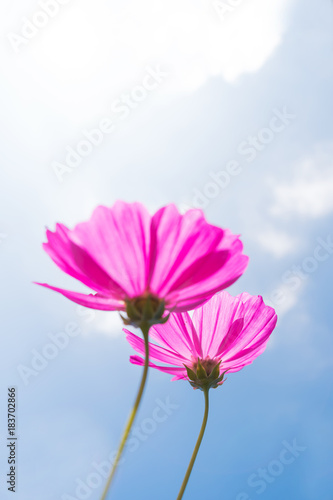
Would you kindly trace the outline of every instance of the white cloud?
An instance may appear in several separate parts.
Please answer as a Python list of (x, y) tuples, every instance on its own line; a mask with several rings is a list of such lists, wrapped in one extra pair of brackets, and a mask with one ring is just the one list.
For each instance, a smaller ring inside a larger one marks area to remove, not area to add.
[(280, 288), (280, 291), (283, 296), (283, 301), (275, 306), (275, 308), (279, 316), (280, 318), (290, 310), (295, 307), (298, 302), (300, 294), (301, 294), (302, 287), (296, 290), (292, 290), (283, 284)]
[(300, 297), (306, 283), (302, 283), (296, 290), (291, 288), (284, 284), (280, 284), (276, 288), (271, 290), (268, 294), (264, 294), (264, 300), (266, 304), (274, 308), (277, 313), (279, 318), (283, 316), (297, 305)]
[(296, 250), (298, 246), (298, 241), (286, 233), (281, 231), (276, 230), (273, 228), (271, 228), (257, 235), (257, 239), (259, 243), (264, 249), (270, 253), (275, 257), (279, 258), (283, 257)]
[(266, 62), (280, 42), (282, 37), (287, 0), (247, 0), (234, 9), (221, 21), (213, 5), (213, 1), (201, 2), (190, 0), (170, 0), (164, 3), (150, 0), (124, 2), (121, 7), (100, 1), (93, 4), (84, 0), (78, 4), (68, 4), (54, 21), (43, 30), (43, 40), (38, 40), (39, 34), (30, 42), (33, 47), (33, 57), (39, 65), (66, 82), (93, 76), (106, 69), (112, 73), (112, 87), (124, 85), (148, 63), (155, 62), (169, 69), (172, 75), (168, 89), (190, 91), (196, 89), (212, 76), (219, 75), (231, 83), (244, 73), (256, 71)]
[[(80, 322), (80, 326), (84, 334), (90, 335), (103, 334), (113, 338), (119, 337), (124, 335), (123, 331), (124, 325), (123, 321), (122, 321), (118, 312), (107, 311), (89, 310), (89, 315), (87, 318), (83, 318)], [(126, 313), (123, 314), (126, 316)]]
[(293, 179), (288, 182), (277, 183), (273, 188), (274, 202), (269, 211), (274, 215), (284, 217), (293, 214), (310, 217), (314, 219), (327, 215), (333, 211), (333, 173), (332, 146), (329, 152), (325, 153), (321, 152), (297, 165), (294, 170)]

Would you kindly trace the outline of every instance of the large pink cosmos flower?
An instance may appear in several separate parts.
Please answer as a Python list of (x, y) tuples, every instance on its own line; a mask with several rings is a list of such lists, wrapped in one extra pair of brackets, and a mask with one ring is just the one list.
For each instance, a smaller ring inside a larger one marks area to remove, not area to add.
[(48, 242), (43, 245), (44, 249), (61, 270), (85, 284), (96, 293), (87, 295), (54, 287), (47, 284), (39, 284), (56, 291), (78, 304), (95, 309), (106, 310), (126, 310), (131, 302), (138, 310), (149, 296), (154, 307), (162, 301), (166, 309), (178, 312), (189, 310), (205, 302), (215, 293), (229, 286), (241, 276), (248, 264), (248, 257), (242, 254), (243, 246), (238, 237), (225, 230), (207, 223), (202, 212), (198, 210), (190, 210), (182, 216), (173, 204), (158, 210), (152, 217), (142, 204), (117, 201), (111, 208), (100, 206), (95, 209), (90, 220), (79, 224), (72, 231), (62, 224), (57, 224), (55, 232), (47, 231)]
[[(150, 362), (150, 366), (164, 372), (174, 375), (173, 380), (188, 379), (194, 388), (211, 387), (216, 387), (223, 383), (223, 376), (225, 372), (235, 372), (249, 364), (264, 351), (268, 340), (277, 322), (277, 316), (273, 308), (266, 306), (261, 296), (254, 296), (244, 293), (234, 297), (223, 291), (213, 297), (201, 307), (195, 309), (192, 320), (187, 312), (176, 314), (171, 314), (167, 324), (153, 326), (150, 330), (150, 337), (160, 345), (150, 342), (150, 359), (165, 363), (170, 366), (161, 366)], [(129, 343), (141, 355), (144, 351), (144, 344), (142, 340), (131, 332), (125, 329)], [(138, 356), (131, 356), (130, 360), (133, 364), (144, 365), (144, 360)]]

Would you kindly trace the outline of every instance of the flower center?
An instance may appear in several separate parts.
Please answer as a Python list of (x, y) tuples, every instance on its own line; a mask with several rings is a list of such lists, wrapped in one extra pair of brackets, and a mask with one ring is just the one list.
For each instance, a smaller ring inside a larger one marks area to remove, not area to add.
[(208, 377), (212, 372), (213, 370), (219, 362), (219, 360), (207, 358), (205, 359), (199, 359), (199, 357), (197, 361), (193, 363), (192, 368), (193, 371), (196, 372), (198, 367), (199, 362), (205, 370)]
[(130, 300), (133, 306), (139, 314), (143, 314), (147, 305), (148, 300), (150, 302), (150, 306), (153, 313), (157, 311), (162, 301), (157, 297), (151, 294), (147, 294), (146, 296), (141, 296), (134, 298)]
[(225, 372), (220, 375), (220, 370), (221, 360), (213, 359), (205, 358), (207, 359), (198, 359), (192, 363), (191, 367), (184, 365), (186, 369), (190, 384), (196, 389), (207, 390), (211, 388), (216, 388), (223, 383), (223, 379)]
[(146, 293), (146, 294), (126, 300), (126, 310), (128, 318), (122, 318), (125, 324), (131, 324), (134, 326), (140, 327), (144, 324), (151, 325), (165, 322), (168, 318), (163, 317), (165, 306), (164, 300), (150, 293)]

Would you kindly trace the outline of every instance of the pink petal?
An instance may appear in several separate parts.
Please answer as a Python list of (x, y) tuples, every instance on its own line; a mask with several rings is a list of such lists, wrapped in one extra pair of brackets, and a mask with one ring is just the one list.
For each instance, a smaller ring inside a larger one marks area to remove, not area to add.
[(103, 294), (107, 294), (111, 291), (120, 297), (124, 296), (124, 291), (107, 275), (85, 251), (72, 243), (69, 238), (70, 230), (62, 224), (57, 224), (55, 232), (47, 231), (48, 242), (43, 244), (44, 249), (59, 268), (71, 276), (79, 280), (87, 286)]
[(252, 363), (255, 359), (265, 351), (267, 344), (267, 340), (255, 349), (245, 349), (236, 354), (233, 358), (226, 359), (222, 362), (221, 369), (222, 371), (228, 368), (228, 372), (234, 372), (239, 370), (245, 366)]
[[(195, 265), (199, 259), (214, 252), (223, 237), (223, 229), (207, 224), (201, 210), (190, 210), (182, 216), (174, 205), (169, 205), (159, 210), (152, 218), (151, 229), (151, 248), (149, 281), (151, 289), (158, 294), (164, 296), (172, 290), (178, 288), (180, 279), (183, 285), (185, 280), (191, 283), (197, 281), (188, 275), (188, 269)], [(206, 274), (210, 274), (209, 263), (207, 263), (207, 270)], [(225, 261), (225, 256), (221, 255), (221, 261)]]
[(203, 357), (208, 357), (215, 358), (219, 353), (224, 342), (227, 345), (230, 341), (230, 337), (234, 338), (235, 334), (239, 335), (239, 322), (231, 329), (233, 322), (242, 317), (243, 305), (239, 299), (231, 296), (227, 292), (223, 291), (213, 297), (201, 307), (196, 309), (193, 314), (193, 322), (197, 331), (199, 332), (199, 338), (202, 345), (203, 353)]
[[(231, 364), (226, 363), (226, 367), (224, 371), (228, 369), (227, 374), (236, 372), (240, 370), (249, 364), (251, 363), (237, 364), (233, 363), (229, 363)], [(221, 368), (221, 372), (223, 373), (224, 364)]]
[(217, 350), (216, 356), (222, 355), (222, 353), (226, 351), (230, 345), (232, 345), (239, 337), (243, 329), (244, 321), (243, 317), (238, 319), (235, 319), (231, 325), (228, 332), (222, 341), (220, 345)]
[[(157, 360), (165, 363), (169, 363), (175, 365), (182, 365), (189, 360), (178, 354), (171, 351), (163, 347), (158, 346), (150, 342), (149, 345), (149, 358)], [(122, 329), (126, 334), (126, 338), (132, 347), (140, 354), (144, 355), (145, 353), (144, 340), (126, 329)]]
[(95, 209), (90, 220), (77, 225), (70, 234), (70, 238), (73, 243), (86, 251), (113, 280), (120, 285), (129, 298), (143, 294), (146, 289), (148, 266), (148, 257), (150, 241), (150, 224), (151, 218), (145, 207), (138, 203), (129, 204), (119, 201), (110, 208), (100, 206)]
[(255, 346), (257, 342), (265, 342), (275, 327), (277, 318), (274, 309), (264, 304), (262, 297), (258, 296), (259, 297), (253, 297), (244, 303), (244, 326), (242, 331), (238, 338), (224, 351), (228, 358), (235, 356), (235, 354), (247, 347)]
[(201, 305), (212, 297), (216, 293), (232, 285), (244, 272), (248, 264), (248, 257), (244, 255), (236, 255), (231, 257), (229, 252), (227, 260), (221, 258), (222, 255), (226, 256), (226, 252), (219, 252), (212, 255), (206, 256), (210, 266), (210, 270), (213, 274), (206, 276), (201, 280), (200, 274), (205, 269), (201, 266), (202, 270), (198, 274), (193, 274), (193, 281), (198, 280), (185, 288), (171, 292), (167, 296), (168, 302), (176, 304), (173, 310), (176, 312), (180, 312), (193, 309)]
[(261, 354), (266, 350), (267, 340), (262, 343), (255, 348), (247, 348), (240, 351), (234, 356), (232, 358), (226, 357), (223, 361), (223, 367), (228, 366), (235, 366), (239, 364), (245, 365), (246, 364), (252, 363), (253, 360)]
[[(192, 363), (195, 358), (221, 359), (220, 373), (226, 372), (235, 372), (249, 364), (264, 351), (270, 336), (276, 325), (277, 317), (274, 309), (266, 306), (260, 296), (252, 296), (245, 293), (233, 298), (226, 292), (221, 292), (213, 297), (201, 307), (195, 310), (193, 316), (193, 324), (188, 313), (172, 314), (165, 325), (155, 325), (151, 330), (151, 337), (162, 345), (162, 347), (150, 343), (151, 357), (165, 363), (179, 366), (177, 373), (175, 366), (167, 367), (151, 364), (150, 366), (175, 375), (173, 379), (188, 379), (186, 370), (182, 368), (183, 364)], [(144, 354), (144, 341), (128, 331), (128, 341), (138, 353)], [(131, 361), (138, 364), (143, 364), (142, 358), (135, 356)]]
[(192, 356), (196, 357), (202, 355), (200, 343), (198, 337), (191, 319), (187, 312), (180, 314), (171, 314), (168, 321), (164, 324), (158, 325), (151, 328), (149, 332), (150, 337), (165, 347), (170, 348), (173, 352), (178, 353), (184, 358), (191, 359)]
[[(207, 256), (210, 267), (210, 273), (203, 276), (199, 274), (202, 273), (201, 267), (206, 271), (206, 266), (199, 267), (197, 276), (192, 269), (194, 283), (181, 290), (177, 297), (170, 293), (169, 300), (177, 303), (175, 311), (180, 312), (184, 310), (194, 309), (205, 302), (216, 293), (232, 285), (244, 272), (248, 264), (248, 257), (242, 254), (243, 249), (243, 245), (238, 236), (234, 235), (227, 229), (223, 231), (223, 236), (214, 252), (214, 255)], [(227, 256), (226, 260), (222, 262), (221, 256)]]
[(124, 302), (109, 297), (103, 296), (100, 294), (91, 294), (87, 295), (80, 293), (70, 291), (59, 288), (54, 287), (47, 284), (39, 283), (35, 283), (60, 293), (67, 298), (71, 300), (76, 303), (89, 308), (101, 310), (115, 311), (118, 310), (125, 310), (125, 306)]
[[(171, 374), (176, 376), (171, 380), (177, 380), (185, 378), (187, 378), (187, 374), (186, 369), (178, 367), (172, 367), (166, 366), (166, 367), (154, 364), (155, 363), (149, 362), (149, 366), (165, 373)], [(138, 356), (130, 356), (130, 363), (142, 366), (144, 365), (144, 359)]]
[[(160, 209), (152, 218), (143, 205), (136, 203), (130, 204), (118, 201), (110, 208), (98, 206), (89, 221), (79, 224), (71, 231), (59, 223), (54, 233), (48, 231), (48, 242), (43, 246), (48, 254), (63, 271), (79, 280), (102, 296), (122, 301), (151, 292), (166, 300), (166, 309), (176, 312), (186, 311), (204, 303), (216, 292), (232, 284), (244, 272), (248, 258), (241, 254), (243, 248), (239, 239), (229, 231), (208, 224), (200, 210), (192, 210), (181, 216), (173, 204)], [(193, 342), (197, 341), (194, 334)], [(197, 344), (196, 349), (201, 352)]]

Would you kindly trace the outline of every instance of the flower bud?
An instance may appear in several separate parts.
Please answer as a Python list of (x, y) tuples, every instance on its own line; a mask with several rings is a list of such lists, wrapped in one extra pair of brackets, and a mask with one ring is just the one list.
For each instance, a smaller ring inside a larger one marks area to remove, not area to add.
[(221, 359), (217, 364), (215, 360), (208, 359), (204, 360), (198, 359), (191, 368), (185, 365), (189, 381), (193, 388), (197, 389), (206, 390), (212, 388), (216, 388), (223, 383), (223, 379), (226, 371), (220, 375), (220, 369)]
[(150, 294), (126, 300), (126, 307), (127, 319), (121, 315), (121, 317), (125, 325), (132, 325), (136, 327), (140, 327), (144, 324), (150, 326), (157, 324), (165, 323), (168, 319), (169, 315), (163, 317), (165, 309), (165, 301)]

